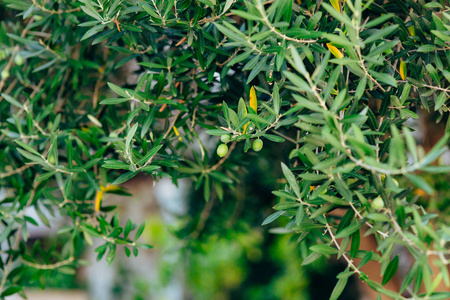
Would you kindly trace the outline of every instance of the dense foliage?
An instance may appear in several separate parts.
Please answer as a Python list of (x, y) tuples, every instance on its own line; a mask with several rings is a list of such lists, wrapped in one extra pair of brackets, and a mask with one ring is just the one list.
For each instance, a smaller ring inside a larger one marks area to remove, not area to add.
[[(258, 152), (259, 158), (280, 169), (285, 178), (274, 193), (281, 200), (263, 226), (282, 216), (289, 219), (286, 228), (274, 230), (290, 234), (303, 250), (304, 266), (323, 256), (338, 256), (349, 266), (342, 274), (330, 298), (337, 299), (351, 275), (355, 274), (373, 289), (394, 299), (448, 299), (449, 293), (435, 291), (440, 282), (449, 287), (448, 261), (450, 234), (447, 197), (440, 213), (432, 213), (421, 199), (435, 192), (423, 175), (449, 173), (450, 167), (436, 164), (436, 160), (447, 150), (449, 132), (427, 153), (416, 143), (409, 120), (418, 118), (419, 111), (436, 111), (437, 122), (447, 116), (450, 75), (450, 15), (445, 1), (397, 0), (298, 1), (134, 0), (82, 0), (76, 1), (2, 0), (16, 17), (0, 24), (0, 92), (0, 186), (1, 298), (22, 291), (23, 282), (49, 269), (73, 269), (79, 265), (79, 245), (98, 237), (105, 243), (95, 250), (108, 261), (113, 261), (117, 247), (123, 247), (128, 255), (138, 255), (138, 249), (151, 246), (137, 242), (145, 227), (130, 220), (122, 223), (112, 207), (101, 203), (104, 193), (124, 193), (119, 185), (142, 173), (151, 174), (154, 178), (169, 177), (174, 181), (188, 177), (203, 196), (201, 201), (232, 201), (238, 185), (239, 174), (252, 165), (245, 166), (246, 156), (279, 142), (274, 152)], [(43, 223), (48, 223), (47, 213), (67, 216), (73, 221), (58, 231), (66, 241), (62, 249), (27, 248), (28, 226), (37, 222), (26, 214), (28, 207), (34, 207)], [(394, 250), (396, 245), (403, 245), (414, 261), (399, 290), (384, 289), (398, 269), (399, 257)], [(377, 283), (360, 269), (371, 259), (381, 263), (382, 283)], [(360, 250), (361, 235), (371, 235), (377, 240), (378, 249)], [(437, 265), (440, 273), (431, 274), (430, 263)]]

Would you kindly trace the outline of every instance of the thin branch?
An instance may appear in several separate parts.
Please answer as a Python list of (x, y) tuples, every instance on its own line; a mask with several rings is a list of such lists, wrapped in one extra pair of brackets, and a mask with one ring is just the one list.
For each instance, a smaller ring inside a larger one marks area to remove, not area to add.
[(32, 0), (33, 5), (45, 12), (52, 14), (58, 14), (58, 15), (66, 13), (71, 13), (75, 12), (80, 11), (80, 7), (76, 8), (64, 10), (61, 9), (57, 10), (50, 10), (43, 6), (38, 3), (37, 2), (36, 0)]
[[(355, 208), (352, 202), (349, 202), (349, 204), (353, 210), (360, 220), (364, 219), (363, 218), (359, 211)], [(382, 236), (384, 238), (386, 238), (390, 236), (386, 233), (379, 230), (375, 231)], [(365, 223), (369, 228), (373, 228), (373, 225), (366, 221)]]
[(155, 0), (151, 0), (152, 3), (156, 11), (162, 22), (162, 25), (165, 26), (165, 20), (161, 14), (160, 11), (155, 2)]
[(70, 257), (67, 259), (56, 263), (50, 264), (39, 264), (28, 261), (24, 259), (21, 260), (24, 264), (34, 268), (36, 269), (45, 270), (51, 270), (56, 269), (63, 266), (67, 265), (73, 262), (75, 259), (74, 257)]
[(299, 145), (299, 143), (295, 140), (283, 134), (276, 131), (277, 130), (272, 130), (272, 134), (273, 133), (279, 136), (292, 143), (296, 145)]
[(281, 33), (272, 25), (267, 16), (264, 8), (261, 2), (257, 1), (256, 7), (260, 13), (262, 17), (262, 22), (268, 27), (270, 31), (284, 40), (290, 41), (301, 44), (308, 43), (315, 43), (318, 41), (312, 39), (308, 40), (304, 39), (297, 39), (289, 37), (286, 35)]
[(226, 64), (233, 59), (236, 55), (241, 49), (240, 47), (238, 48), (237, 48), (235, 52), (230, 56), (229, 57), (227, 60), (221, 63), (216, 62), (216, 65), (220, 67), (224, 66)]
[[(100, 88), (103, 84), (104, 72), (106, 68), (107, 64), (104, 64), (106, 65), (100, 68), (100, 75), (97, 80), (95, 85), (93, 99), (93, 108), (95, 109), (97, 106), (98, 100), (98, 96)], [(105, 49), (109, 49), (107, 48), (105, 47)]]
[(28, 164), (9, 172), (0, 174), (0, 178), (5, 178), (11, 176), (15, 174), (21, 173), (27, 169), (33, 166), (34, 165)]
[[(323, 216), (325, 220), (325, 225), (327, 229), (327, 231), (333, 242), (338, 250), (340, 250), (340, 246), (336, 238), (333, 233), (331, 228), (326, 219), (326, 215), (324, 214)], [(349, 267), (350, 267), (358, 274), (362, 273), (361, 272), (353, 263), (353, 262), (344, 252), (343, 255), (342, 255), (347, 262)]]
[[(175, 124), (178, 118), (181, 113), (181, 110), (173, 119), (165, 133), (163, 137), (163, 140), (166, 139), (166, 138), (171, 131)], [(136, 167), (136, 171), (147, 166), (147, 165), (151, 163), (154, 158), (156, 154), (156, 153), (151, 157), (140, 167)]]
[(188, 237), (192, 239), (197, 239), (201, 232), (204, 228), (208, 219), (214, 204), (214, 198), (208, 201), (205, 205), (201, 213), (200, 218), (195, 229)]
[(52, 49), (51, 49), (49, 45), (45, 44), (45, 43), (41, 38), (39, 41), (39, 44), (43, 46), (46, 50), (50, 52), (56, 56), (60, 59), (64, 61), (68, 60), (67, 59), (67, 58), (62, 57), (61, 55)]

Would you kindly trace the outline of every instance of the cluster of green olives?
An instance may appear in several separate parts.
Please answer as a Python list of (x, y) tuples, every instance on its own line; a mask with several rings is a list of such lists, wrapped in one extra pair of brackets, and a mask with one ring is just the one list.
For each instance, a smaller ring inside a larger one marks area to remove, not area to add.
[[(230, 140), (230, 135), (225, 134), (220, 137), (220, 139), (223, 144), (220, 144), (217, 149), (217, 155), (220, 157), (224, 157), (228, 152), (228, 148), (227, 144)], [(258, 152), (263, 148), (263, 144), (262, 140), (258, 138), (259, 139), (254, 140), (252, 145), (252, 149), (257, 152)]]

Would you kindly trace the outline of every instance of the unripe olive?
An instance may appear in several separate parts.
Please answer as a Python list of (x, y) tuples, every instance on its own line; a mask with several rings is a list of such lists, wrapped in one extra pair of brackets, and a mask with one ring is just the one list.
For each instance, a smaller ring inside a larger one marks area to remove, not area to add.
[(0, 75), (2, 79), (7, 79), (10, 75), (9, 71), (5, 69), (3, 69)]
[(254, 141), (252, 145), (252, 149), (257, 152), (258, 152), (263, 148), (263, 144), (262, 140), (258, 139), (254, 140)]
[(384, 207), (384, 203), (383, 199), (379, 196), (375, 198), (372, 202), (372, 207), (377, 210), (378, 210)]
[(14, 58), (14, 61), (17, 66), (19, 66), (23, 65), (23, 58), (20, 54), (16, 54)]
[(223, 143), (228, 143), (230, 139), (230, 136), (226, 134), (225, 134), (221, 136), (220, 139)]
[(49, 155), (48, 160), (48, 162), (52, 165), (56, 164), (55, 163), (55, 159), (53, 155)]
[(225, 144), (221, 144), (217, 149), (217, 154), (219, 157), (223, 157), (227, 154), (228, 150), (228, 146)]

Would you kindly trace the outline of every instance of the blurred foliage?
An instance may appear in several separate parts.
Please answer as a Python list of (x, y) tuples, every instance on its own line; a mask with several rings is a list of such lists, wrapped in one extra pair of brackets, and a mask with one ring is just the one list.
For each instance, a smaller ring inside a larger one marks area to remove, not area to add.
[[(449, 124), (439, 142), (427, 153), (415, 140), (407, 121), (418, 118), (420, 111), (435, 111), (439, 122), (448, 114), (450, 50), (450, 18), (447, 1), (399, 0), (296, 1), (136, 0), (80, 0), (76, 1), (4, 0), (0, 28), (0, 188), (1, 298), (22, 292), (27, 273), (32, 270), (72, 271), (81, 264), (79, 248), (97, 238), (105, 243), (95, 249), (99, 258), (111, 263), (119, 246), (128, 257), (152, 246), (138, 241), (146, 226), (120, 220), (115, 208), (101, 203), (105, 193), (126, 193), (119, 185), (144, 172), (156, 178), (169, 177), (176, 183), (181, 178), (190, 178), (196, 191), (189, 204), (196, 216), (175, 234), (190, 248), (219, 252), (220, 237), (201, 238), (215, 233), (242, 242), (240, 249), (258, 254), (255, 231), (232, 226), (240, 221), (261, 222), (261, 206), (245, 199), (271, 199), (270, 191), (281, 200), (262, 224), (267, 225), (282, 216), (288, 220), (285, 226), (271, 229), (273, 233), (287, 233), (298, 245), (303, 267), (323, 258), (340, 258), (346, 264), (329, 299), (338, 299), (350, 278), (357, 277), (378, 293), (394, 299), (448, 299), (450, 293), (438, 291), (439, 284), (450, 287), (449, 260), (448, 198), (437, 200), (434, 186), (427, 181), (450, 171), (450, 167), (434, 163), (448, 150)], [(35, 209), (41, 222), (50, 227), (49, 215), (60, 214), (71, 221), (59, 230), (64, 247), (50, 247), (43, 251), (38, 241), (27, 249), (28, 227), (38, 223), (26, 213)], [(267, 164), (276, 184), (259, 185), (260, 189), (246, 194), (242, 173), (257, 169), (251, 155)], [(386, 288), (399, 269), (399, 255), (393, 255), (396, 245), (402, 245), (414, 262), (396, 290)], [(381, 283), (369, 277), (360, 268), (371, 260), (381, 265)], [(231, 290), (249, 270), (228, 266), (232, 275), (225, 281)], [(224, 265), (222, 258), (211, 258), (208, 267), (193, 253), (191, 265), (205, 268)], [(360, 250), (361, 234), (373, 236), (377, 249)], [(259, 297), (260, 288), (248, 289), (248, 297)], [(211, 286), (217, 285), (221, 276), (209, 277)], [(192, 284), (201, 290), (201, 281), (192, 276)], [(274, 283), (274, 293), (289, 293)], [(229, 251), (231, 261), (239, 255)], [(430, 272), (435, 265), (440, 272)], [(221, 142), (215, 152), (219, 135)]]

